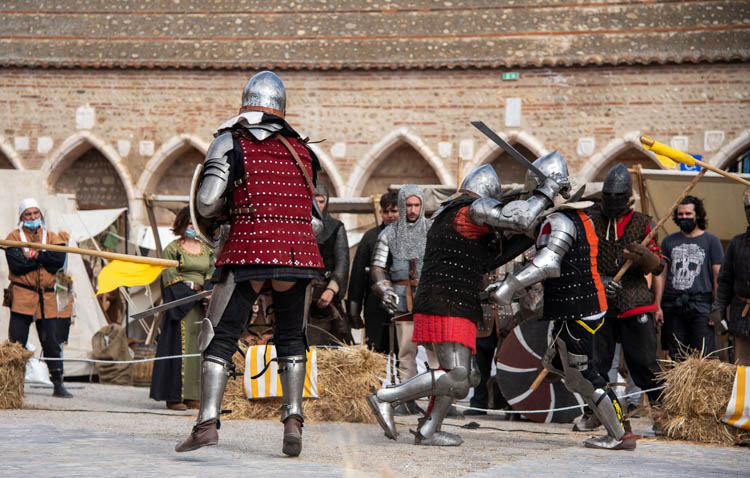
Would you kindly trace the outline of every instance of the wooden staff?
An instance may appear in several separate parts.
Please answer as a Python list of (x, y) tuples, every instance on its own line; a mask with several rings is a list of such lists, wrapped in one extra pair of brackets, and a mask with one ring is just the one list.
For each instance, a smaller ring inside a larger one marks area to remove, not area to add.
[[(673, 211), (677, 208), (682, 201), (694, 188), (707, 171), (707, 169), (702, 169), (691, 181), (674, 202), (668, 213), (664, 214), (652, 230), (646, 236), (640, 244), (645, 247), (657, 232), (672, 215)], [(612, 280), (618, 282), (632, 265), (632, 260), (627, 260), (620, 269)], [(544, 368), (539, 374), (530, 387), (530, 390), (536, 390), (549, 372)]]
[(153, 265), (168, 267), (177, 267), (180, 263), (175, 260), (170, 260), (159, 258), (155, 258), (116, 253), (64, 246), (57, 245), (4, 240), (0, 240), (0, 246), (9, 247), (17, 247), (78, 254), (100, 257), (110, 260), (116, 260)]

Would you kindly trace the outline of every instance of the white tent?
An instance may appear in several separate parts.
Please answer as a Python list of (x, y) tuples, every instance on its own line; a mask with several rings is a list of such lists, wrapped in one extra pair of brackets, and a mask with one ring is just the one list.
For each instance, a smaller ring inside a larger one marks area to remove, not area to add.
[[(50, 195), (46, 190), (43, 173), (39, 171), (0, 170), (0, 181), (3, 185), (3, 199), (0, 203), (0, 237), (4, 239), (14, 229), (18, 227), (17, 207), (21, 199), (34, 196), (41, 205), (47, 226), (52, 231), (65, 231), (71, 234), (71, 246), (75, 247), (77, 242), (102, 233), (125, 209), (85, 211), (77, 211), (74, 195)], [(68, 254), (67, 268), (69, 273), (73, 278), (73, 287), (75, 298), (69, 341), (64, 348), (64, 358), (92, 358), (91, 349), (91, 338), (95, 332), (107, 324), (90, 283), (81, 256), (77, 254)], [(65, 362), (65, 376), (88, 375), (92, 369), (90, 363), (76, 362)], [(0, 307), (0, 343), (8, 339), (9, 308)], [(9, 287), (7, 261), (3, 257), (0, 261), (0, 288)], [(30, 340), (37, 348), (36, 356), (42, 353), (36, 331), (33, 325), (30, 329)]]

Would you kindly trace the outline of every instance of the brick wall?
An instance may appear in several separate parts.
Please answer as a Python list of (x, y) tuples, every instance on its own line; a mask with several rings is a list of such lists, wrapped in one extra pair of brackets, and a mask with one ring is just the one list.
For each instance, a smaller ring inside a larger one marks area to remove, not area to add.
[[(479, 118), (536, 154), (558, 149), (568, 161), (571, 170), (593, 177), (612, 151), (620, 151), (635, 131), (647, 133), (664, 142), (687, 141), (687, 150), (709, 159), (750, 127), (750, 65), (741, 63), (519, 70), (518, 81), (503, 81), (500, 70), (456, 70), (327, 72), (279, 71), (288, 89), (288, 121), (307, 137), (327, 140), (316, 146), (331, 183), (340, 195), (369, 193), (368, 178), (385, 180), (399, 169), (377, 167), (405, 144), (408, 157), (424, 157), (425, 164), (402, 167), (445, 183), (454, 182), (460, 154), (468, 166), (490, 160), (498, 154), (468, 122)], [(174, 180), (144, 177), (169, 171), (165, 164), (179, 157), (171, 146), (187, 138), (202, 147), (210, 143), (215, 127), (238, 110), (242, 86), (252, 72), (213, 71), (59, 70), (5, 69), (0, 75), (0, 144), (26, 169), (48, 168), (56, 181), (62, 173), (53, 169), (71, 167), (69, 155), (81, 155), (91, 142), (114, 166), (131, 199), (157, 184), (169, 185), (169, 192), (175, 192)], [(513, 97), (521, 100), (520, 127), (506, 127), (506, 101)], [(192, 164), (195, 157), (180, 160)]]

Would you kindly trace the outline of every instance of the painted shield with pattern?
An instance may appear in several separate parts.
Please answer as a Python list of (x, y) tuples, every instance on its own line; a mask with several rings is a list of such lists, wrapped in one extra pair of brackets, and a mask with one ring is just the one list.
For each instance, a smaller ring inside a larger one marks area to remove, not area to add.
[[(562, 382), (554, 375), (550, 373), (534, 392), (529, 388), (542, 370), (542, 358), (551, 339), (552, 322), (534, 318), (524, 321), (511, 332), (503, 342), (497, 357), (496, 368), (497, 366), (496, 379), (503, 396), (514, 410), (547, 410), (567, 407), (584, 403), (579, 397), (568, 390)], [(554, 412), (524, 413), (523, 416), (535, 422), (546, 423), (570, 423), (582, 413), (580, 408)]]

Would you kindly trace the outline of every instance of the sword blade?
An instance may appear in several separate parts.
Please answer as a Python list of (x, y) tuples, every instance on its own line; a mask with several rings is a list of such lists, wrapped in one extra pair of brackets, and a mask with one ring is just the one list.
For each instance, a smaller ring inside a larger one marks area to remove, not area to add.
[(491, 140), (498, 145), (516, 160), (533, 173), (543, 182), (547, 179), (546, 175), (536, 167), (526, 158), (519, 152), (488, 127), (483, 121), (473, 121), (470, 123)]
[(198, 301), (199, 300), (210, 295), (212, 291), (210, 289), (199, 293), (163, 304), (132, 315), (131, 316), (132, 319), (139, 319), (154, 315), (159, 312), (165, 311), (184, 304)]

